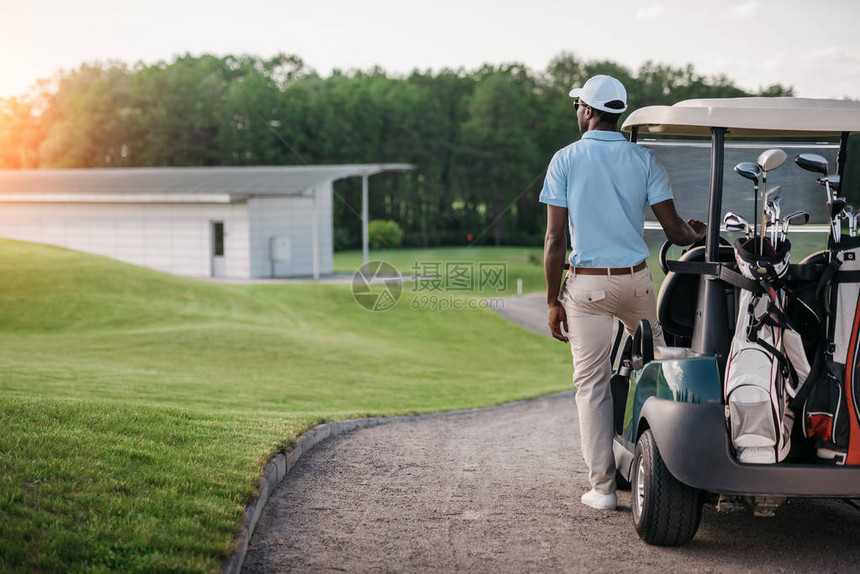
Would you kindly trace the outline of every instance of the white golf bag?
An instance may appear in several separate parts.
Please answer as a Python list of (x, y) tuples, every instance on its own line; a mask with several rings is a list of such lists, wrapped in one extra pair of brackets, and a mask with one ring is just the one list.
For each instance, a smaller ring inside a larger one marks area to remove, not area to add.
[(735, 255), (741, 274), (750, 281), (750, 289), (741, 289), (738, 301), (738, 316), (726, 368), (724, 385), (727, 422), (737, 460), (746, 463), (776, 463), (787, 457), (791, 444), (790, 440), (795, 415), (788, 405), (800, 382), (804, 381), (810, 370), (800, 335), (788, 325), (785, 313), (786, 296), (782, 289), (789, 267), (790, 245), (788, 241), (779, 242), (777, 250), (765, 241), (765, 255), (755, 255), (754, 246), (758, 239), (735, 242)]

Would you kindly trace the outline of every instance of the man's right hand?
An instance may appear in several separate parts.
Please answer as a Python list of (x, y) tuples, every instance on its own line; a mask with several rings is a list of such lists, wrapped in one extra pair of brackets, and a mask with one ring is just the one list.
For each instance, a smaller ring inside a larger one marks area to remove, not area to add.
[(562, 330), (562, 325), (565, 332), (569, 332), (567, 322), (566, 312), (561, 302), (556, 302), (548, 305), (548, 323), (552, 336), (556, 339), (566, 343), (570, 341), (564, 334)]
[(692, 219), (687, 220), (687, 224), (693, 229), (696, 234), (696, 239), (693, 243), (700, 241), (704, 239), (707, 233), (707, 226), (703, 221)]
[(669, 199), (652, 205), (652, 210), (660, 223), (666, 235), (667, 240), (675, 245), (684, 246), (700, 241), (705, 238), (707, 229), (706, 223), (696, 220), (692, 220), (684, 221), (677, 213), (673, 199)]

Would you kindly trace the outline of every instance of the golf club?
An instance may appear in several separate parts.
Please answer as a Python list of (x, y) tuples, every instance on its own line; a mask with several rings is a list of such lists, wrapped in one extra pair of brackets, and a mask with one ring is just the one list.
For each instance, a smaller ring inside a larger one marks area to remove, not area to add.
[(835, 214), (836, 220), (837, 238), (837, 242), (841, 237), (842, 218), (847, 218), (845, 213), (845, 209), (847, 206), (847, 199), (844, 197), (836, 197), (833, 202), (834, 204), (834, 208), (837, 210)]
[[(764, 198), (767, 191), (766, 181), (768, 172), (780, 167), (784, 163), (787, 158), (786, 153), (780, 149), (770, 149), (761, 153), (757, 160), (757, 164), (762, 172), (762, 193)], [(765, 205), (763, 205), (762, 214), (762, 230), (759, 254), (763, 253), (763, 247), (765, 232), (765, 216)], [(767, 203), (766, 197), (763, 203)]]
[(841, 235), (841, 218), (840, 216), (846, 204), (845, 198), (835, 198), (826, 203), (827, 214), (831, 222), (831, 230), (834, 242), (838, 243)]
[(774, 225), (771, 229), (771, 242), (775, 247), (780, 224), (781, 210), (781, 197), (774, 197), (768, 205), (771, 210), (769, 215), (772, 220)]
[(829, 165), (827, 159), (820, 155), (809, 153), (804, 153), (795, 157), (795, 163), (800, 167), (808, 171), (819, 173), (826, 177), (828, 173)]
[(820, 180), (825, 186), (827, 193), (828, 202), (836, 196), (831, 190), (831, 182), (828, 176), (829, 165), (827, 159), (817, 154), (807, 153), (796, 156), (794, 161), (801, 168), (810, 172), (819, 173), (823, 176)]
[[(767, 223), (767, 227), (765, 231), (766, 235), (765, 235), (767, 243), (771, 245), (775, 251), (776, 247), (776, 244), (774, 240), (774, 230), (775, 224), (773, 220), (769, 220)], [(777, 227), (777, 231), (776, 235), (778, 236), (778, 226)]]
[(776, 243), (776, 237), (778, 234), (778, 229), (779, 225), (775, 218), (775, 212), (772, 204), (769, 204), (766, 209), (767, 215), (766, 227), (763, 231), (763, 234), (767, 236), (770, 243), (775, 249)]
[(820, 185), (827, 187), (828, 184), (833, 193), (837, 193), (839, 191), (841, 179), (839, 175), (830, 175), (828, 176), (821, 177), (816, 180)]
[(756, 221), (758, 212), (757, 208), (759, 185), (759, 180), (761, 176), (761, 168), (755, 162), (741, 162), (734, 167), (734, 171), (743, 177), (754, 182), (754, 202), (753, 221), (752, 236), (756, 236)]
[(722, 220), (728, 231), (739, 232), (744, 232), (746, 239), (750, 239), (750, 227), (748, 222), (743, 217), (733, 212), (727, 212)]
[(781, 243), (786, 240), (788, 229), (790, 225), (805, 225), (809, 220), (809, 214), (805, 212), (799, 211), (789, 215), (783, 220), (780, 241)]
[(767, 216), (769, 209), (771, 212), (771, 216), (775, 216), (775, 207), (772, 202), (779, 199), (781, 192), (781, 186), (776, 186), (769, 190), (764, 191), (762, 217), (762, 232), (760, 242), (760, 247), (759, 254), (764, 254), (764, 239), (767, 229)]

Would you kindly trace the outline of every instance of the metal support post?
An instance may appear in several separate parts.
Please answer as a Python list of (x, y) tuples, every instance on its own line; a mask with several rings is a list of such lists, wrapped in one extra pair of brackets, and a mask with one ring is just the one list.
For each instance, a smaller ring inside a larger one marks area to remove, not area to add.
[(362, 209), (361, 213), (362, 221), (362, 244), (363, 266), (363, 271), (367, 272), (369, 260), (369, 250), (368, 227), (369, 212), (368, 203), (368, 185), (369, 175), (365, 174), (362, 177)]

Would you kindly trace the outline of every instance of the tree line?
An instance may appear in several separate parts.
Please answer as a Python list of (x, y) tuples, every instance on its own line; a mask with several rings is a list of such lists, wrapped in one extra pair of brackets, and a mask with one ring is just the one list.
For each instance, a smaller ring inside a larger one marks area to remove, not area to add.
[[(568, 90), (598, 72), (613, 75), (627, 86), (631, 108), (701, 97), (732, 97), (748, 95), (725, 76), (710, 77), (696, 73), (692, 66), (675, 67), (648, 62), (635, 71), (611, 61), (587, 61), (565, 52), (554, 58), (543, 72), (519, 64), (485, 65), (478, 69), (416, 70), (405, 76), (390, 75), (381, 69), (334, 71), (325, 78), (306, 66), (298, 56), (282, 54), (273, 57), (185, 55), (168, 62), (130, 66), (122, 63), (86, 64), (42, 83), (28, 95), (0, 100), (0, 169), (166, 166), (273, 165), (404, 162), (417, 165), (413, 172), (382, 174), (371, 179), (370, 218), (397, 221), (405, 232), (405, 244), (420, 246), (474, 243), (541, 244), (545, 215), (537, 201), (545, 167), (554, 152), (578, 137)], [(357, 247), (360, 239), (360, 183), (353, 178), (335, 184), (335, 242), (338, 249)], [(791, 89), (774, 84), (755, 95), (791, 95)]]

